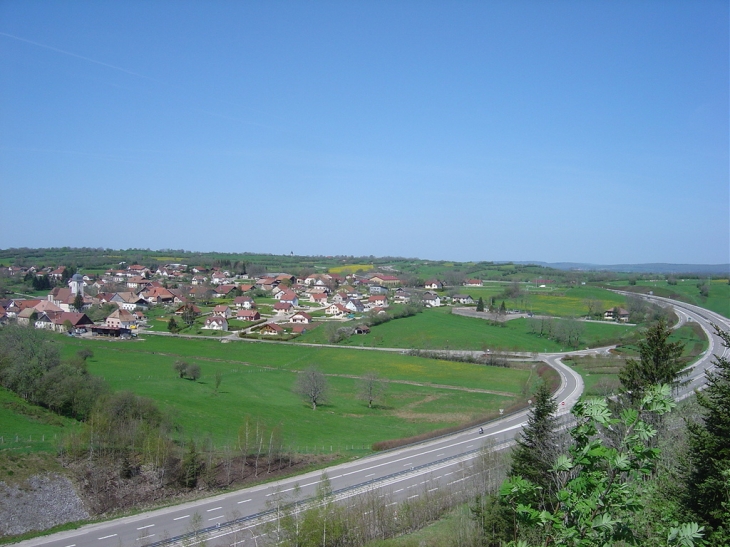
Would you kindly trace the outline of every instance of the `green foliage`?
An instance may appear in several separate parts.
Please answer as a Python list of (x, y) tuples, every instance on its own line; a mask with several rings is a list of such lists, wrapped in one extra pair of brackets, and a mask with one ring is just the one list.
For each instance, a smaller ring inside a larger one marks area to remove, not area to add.
[(545, 383), (541, 383), (533, 398), (533, 403), (526, 426), (522, 430), (517, 439), (517, 444), (512, 453), (512, 461), (509, 476), (514, 477), (520, 476), (530, 481), (537, 487), (536, 492), (540, 494), (540, 500), (536, 504), (544, 509), (550, 502), (554, 484), (550, 472), (559, 449), (558, 442), (558, 434), (556, 421), (557, 403), (552, 396), (548, 387)]
[(81, 312), (84, 306), (84, 299), (81, 293), (77, 293), (75, 297), (74, 296), (73, 305), (74, 309), (78, 312)]
[(46, 331), (33, 328), (14, 325), (8, 325), (0, 330), (0, 383), (5, 387), (31, 402), (40, 403), (40, 388), (43, 377), (46, 373), (60, 364), (60, 354), (58, 345), (54, 343), (52, 335)]
[[(613, 416), (605, 399), (590, 399), (578, 402), (572, 410), (578, 424), (570, 431), (573, 441), (568, 454), (557, 458), (551, 472), (558, 487), (552, 511), (541, 509), (534, 502), (538, 486), (521, 477), (509, 478), (502, 486), (500, 493), (504, 501), (513, 508), (517, 524), (512, 545), (527, 544), (523, 539), (528, 531), (538, 536), (540, 545), (570, 545), (582, 547), (612, 545), (619, 541), (629, 545), (641, 544), (640, 536), (632, 526), (633, 515), (642, 508), (643, 478), (651, 473), (660, 451), (647, 445), (656, 434), (656, 430), (641, 419), (642, 414), (664, 415), (675, 405), (670, 398), (671, 386), (665, 385), (647, 388), (637, 409), (624, 409), (618, 418)], [(702, 528), (682, 525), (670, 532), (668, 540), (674, 544), (690, 546), (698, 544)], [(606, 428), (619, 434), (613, 446), (605, 444), (599, 433)]]
[(199, 453), (198, 453), (195, 441), (191, 440), (187, 443), (187, 448), (181, 464), (182, 471), (180, 476), (182, 485), (188, 488), (192, 488), (195, 487), (203, 469), (203, 465)]
[(477, 302), (476, 309), (477, 312), (483, 312), (485, 308), (483, 298), (480, 296)]
[(179, 332), (180, 328), (178, 326), (176, 321), (174, 317), (170, 317), (167, 326), (168, 331), (174, 334), (175, 333)]
[[(690, 471), (686, 478), (686, 490), (685, 505), (703, 522), (707, 523), (714, 532), (729, 540), (730, 530), (730, 359), (723, 356), (714, 358), (715, 371), (707, 371), (707, 388), (697, 395), (698, 403), (704, 410), (703, 422), (689, 423), (690, 441)], [(730, 348), (730, 333), (715, 327), (717, 333), (722, 339), (725, 348)], [(725, 530), (717, 530), (722, 526)]]
[(683, 342), (669, 342), (672, 331), (664, 320), (660, 320), (646, 332), (645, 338), (639, 344), (640, 361), (629, 359), (619, 376), (624, 391), (630, 395), (631, 400), (635, 401), (640, 400), (644, 392), (649, 386), (663, 384), (674, 386), (678, 385), (681, 370), (685, 362), (681, 359), (684, 348)]

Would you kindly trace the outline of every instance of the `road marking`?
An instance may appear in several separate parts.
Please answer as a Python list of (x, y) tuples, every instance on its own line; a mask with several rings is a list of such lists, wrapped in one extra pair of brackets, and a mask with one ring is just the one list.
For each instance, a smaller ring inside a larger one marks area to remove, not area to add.
[(245, 500), (243, 500), (236, 503), (240, 504), (245, 503), (247, 502), (250, 502), (251, 500), (252, 499), (247, 499)]
[(442, 454), (439, 454), (435, 457), (439, 457), (444, 456), (444, 453), (440, 453)]
[(365, 476), (366, 478), (369, 477), (376, 475), (374, 474), (376, 473), (373, 473), (369, 474)]
[(402, 465), (405, 467), (408, 466), (412, 466), (412, 462), (410, 462)]
[(179, 517), (172, 519), (175, 521), (180, 520), (186, 518), (187, 518), (191, 515), (187, 515)]
[(155, 536), (155, 534), (151, 534), (143, 537), (137, 538), (136, 541), (138, 541), (150, 538)]
[(452, 472), (448, 472), (450, 473), (446, 473), (442, 476), (448, 476), (454, 473)]
[(150, 524), (142, 527), (137, 528), (137, 530), (141, 530), (156, 526), (154, 524)]
[(404, 490), (403, 488), (400, 489), (395, 491), (394, 493), (396, 493), (400, 492)]
[(76, 547), (76, 544), (72, 544), (70, 545), (64, 547)]
[(473, 445), (469, 445), (465, 448), (471, 448), (475, 445), (471, 444)]
[(386, 504), (386, 508), (388, 506), (396, 505), (398, 503), (396, 502), (392, 502), (394, 503)]
[(420, 495), (416, 494), (411, 496), (410, 496), (406, 499), (410, 499), (415, 498), (419, 496)]
[(434, 491), (439, 489), (438, 488), (438, 487), (434, 488), (428, 490), (429, 493)]
[(113, 534), (105, 536), (98, 538), (98, 540), (108, 539), (109, 538), (117, 536), (116, 532), (115, 534)]
[(220, 519), (225, 517), (225, 515), (219, 515), (221, 516), (214, 517), (209, 519), (209, 521), (212, 521)]
[(213, 509), (208, 509), (207, 512), (210, 512), (222, 509), (222, 508), (220, 505), (219, 507), (211, 508)]

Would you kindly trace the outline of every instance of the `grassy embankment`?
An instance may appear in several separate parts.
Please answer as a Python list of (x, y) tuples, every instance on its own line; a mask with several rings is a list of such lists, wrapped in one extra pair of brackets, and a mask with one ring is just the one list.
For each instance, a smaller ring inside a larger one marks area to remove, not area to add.
[[(638, 359), (638, 352), (636, 346), (626, 345), (610, 356), (573, 358), (569, 360), (565, 360), (566, 364), (571, 364), (584, 379), (586, 395), (604, 396), (617, 391), (620, 385), (618, 375), (628, 358)], [(697, 323), (686, 324), (673, 332), (670, 338), (671, 342), (681, 341), (685, 344), (684, 348), (683, 357), (689, 363), (697, 359), (708, 347), (708, 341), (701, 328)]]
[(730, 318), (730, 286), (727, 279), (716, 279), (709, 281), (709, 293), (707, 297), (702, 296), (697, 286), (699, 279), (688, 279), (684, 280), (677, 280), (677, 285), (669, 285), (666, 280), (646, 281), (637, 281), (636, 285), (630, 285), (625, 281), (617, 281), (609, 285), (617, 289), (646, 294), (650, 291), (655, 295), (679, 300), (705, 308)]
[[(146, 340), (126, 342), (69, 339), (63, 337), (64, 354), (71, 355), (84, 346), (92, 349), (95, 356), (88, 361), (90, 373), (104, 377), (113, 390), (129, 390), (155, 400), (172, 415), (180, 428), (176, 434), (179, 439), (211, 437), (218, 446), (233, 445), (245, 415), (260, 420), (268, 429), (280, 423), (286, 445), (300, 451), (349, 449), (368, 450), (373, 442), (409, 436), (460, 424), (509, 406), (524, 397), (525, 383), (535, 380), (530, 370), (507, 369), (418, 358), (394, 353), (237, 342), (227, 344), (205, 339), (192, 340), (149, 336)], [(328, 376), (331, 392), (329, 402), (314, 411), (292, 391), (298, 372), (314, 364)], [(361, 376), (371, 369), (390, 382), (385, 400), (373, 410), (357, 398), (357, 380), (344, 375)], [(171, 367), (176, 358), (200, 365), (203, 377), (197, 382), (178, 378)], [(217, 370), (224, 374), (218, 395), (214, 391), (214, 377)]]
[(55, 449), (56, 443), (64, 434), (79, 424), (73, 420), (61, 417), (49, 411), (29, 403), (20, 397), (0, 387), (0, 451), (6, 451), (23, 453), (28, 452), (51, 451)]

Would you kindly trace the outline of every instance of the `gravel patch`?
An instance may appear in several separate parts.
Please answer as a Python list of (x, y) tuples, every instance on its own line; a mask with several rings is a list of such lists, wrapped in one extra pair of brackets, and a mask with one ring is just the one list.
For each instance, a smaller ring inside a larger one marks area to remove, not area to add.
[(88, 518), (89, 514), (85, 508), (72, 483), (68, 478), (55, 474), (33, 476), (22, 485), (8, 485), (0, 480), (0, 536), (16, 535), (35, 530), (43, 530), (69, 522)]

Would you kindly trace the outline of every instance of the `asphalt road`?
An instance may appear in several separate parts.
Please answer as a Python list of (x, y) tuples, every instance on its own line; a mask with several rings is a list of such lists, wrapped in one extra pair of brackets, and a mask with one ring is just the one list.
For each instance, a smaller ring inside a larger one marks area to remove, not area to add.
[[(526, 410), (484, 425), (484, 434), (480, 435), (476, 428), (423, 443), (374, 455), (326, 469), (326, 478), (318, 471), (197, 501), (92, 525), (22, 542), (22, 546), (75, 547), (126, 547), (162, 544), (196, 530), (207, 530), (207, 540), (222, 545), (255, 545), (260, 521), (275, 518), (277, 507), (294, 500), (305, 500), (315, 496), (318, 488), (325, 484), (333, 491), (337, 500), (341, 501), (364, 492), (382, 492), (379, 496), (388, 496), (388, 504), (425, 495), (440, 488), (459, 488), (459, 481), (465, 481), (469, 462), (478, 459), (482, 446), (507, 446), (525, 422), (527, 414)], [(710, 348), (693, 366), (690, 374), (691, 382), (682, 392), (683, 397), (700, 384), (706, 368), (711, 367), (712, 353), (722, 353), (722, 347), (712, 328), (711, 322), (730, 330), (728, 319), (698, 307), (671, 301), (684, 321), (697, 321), (710, 335)], [(556, 394), (560, 413), (567, 413), (583, 392), (583, 383), (580, 376), (560, 361), (561, 354), (541, 354), (541, 358), (559, 371), (562, 383)], [(189, 537), (185, 545), (194, 545), (200, 541)], [(590, 353), (598, 350), (586, 350), (578, 353)], [(247, 531), (249, 535), (244, 540), (242, 534)]]

